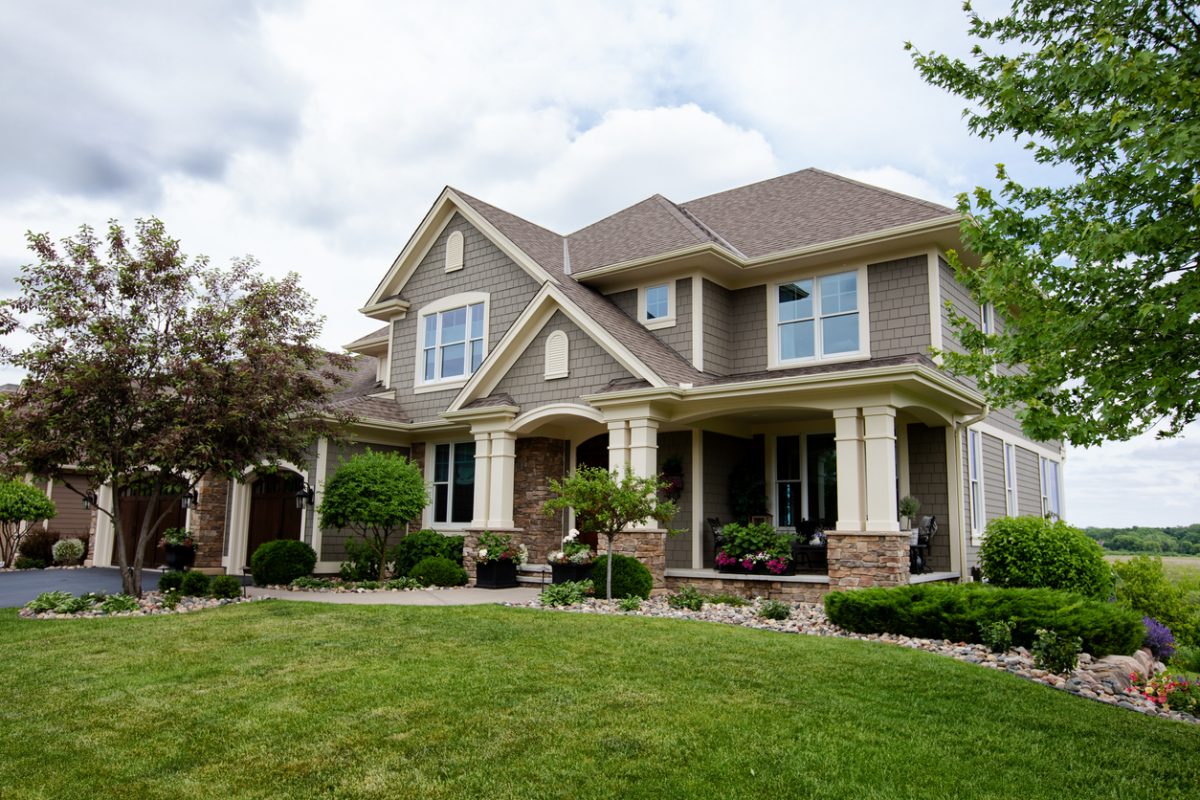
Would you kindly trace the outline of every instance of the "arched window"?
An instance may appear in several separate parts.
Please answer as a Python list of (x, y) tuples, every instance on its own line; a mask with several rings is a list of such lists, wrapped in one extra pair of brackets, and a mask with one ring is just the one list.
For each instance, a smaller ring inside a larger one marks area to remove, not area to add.
[(447, 237), (445, 271), (450, 272), (462, 269), (464, 265), (464, 238), (462, 232), (454, 231)]
[(545, 345), (545, 379), (550, 380), (568, 377), (569, 371), (569, 344), (567, 336), (562, 330), (556, 330), (548, 335)]

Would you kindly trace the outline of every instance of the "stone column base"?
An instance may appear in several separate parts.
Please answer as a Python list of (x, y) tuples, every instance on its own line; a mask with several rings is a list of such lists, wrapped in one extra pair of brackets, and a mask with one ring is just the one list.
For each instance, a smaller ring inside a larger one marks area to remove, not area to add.
[[(651, 572), (654, 590), (666, 588), (665, 575), (665, 545), (667, 533), (664, 529), (639, 529), (624, 531), (613, 538), (613, 553), (634, 557), (643, 563)], [(607, 540), (601, 536), (597, 546), (598, 555), (607, 555)]]
[(210, 474), (205, 476), (197, 485), (198, 505), (191, 510), (190, 529), (195, 534), (197, 547), (194, 568), (217, 570), (221, 569), (226, 529), (226, 513), (229, 482), (226, 478)]
[(909, 582), (909, 540), (911, 535), (907, 532), (875, 532), (829, 531), (827, 535), (828, 559), (828, 572), (831, 590), (839, 590), (877, 586), (886, 587), (905, 585)]

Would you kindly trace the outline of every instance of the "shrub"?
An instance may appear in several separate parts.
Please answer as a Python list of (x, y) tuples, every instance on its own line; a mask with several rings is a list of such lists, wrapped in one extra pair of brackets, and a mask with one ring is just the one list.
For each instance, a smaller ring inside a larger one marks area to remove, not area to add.
[(333, 588), (337, 585), (334, 580), (327, 578), (322, 578), (306, 576), (302, 576), (291, 581), (290, 586), (299, 589), (326, 589)]
[(1200, 647), (1192, 646), (1179, 646), (1175, 651), (1170, 663), (1173, 669), (1181, 670), (1196, 673), (1200, 673)]
[(1010, 588), (1045, 588), (1069, 591), (1098, 599), (1108, 598), (1112, 590), (1112, 571), (1104, 558), (1102, 548), (1082, 531), (1059, 520), (1054, 522), (1038, 517), (1005, 518), (994, 519), (987, 525), (986, 536), (980, 550), (980, 561), (983, 574), (992, 585)]
[(593, 583), (590, 579), (582, 581), (568, 581), (548, 586), (541, 593), (540, 601), (543, 606), (569, 606), (581, 604), (584, 600), (593, 590)]
[(410, 572), (409, 577), (416, 581), (422, 586), (458, 586), (465, 585), (468, 581), (467, 573), (462, 567), (447, 558), (437, 556), (425, 558), (414, 566)]
[(987, 623), (980, 623), (980, 642), (986, 646), (994, 653), (1003, 653), (1012, 648), (1012, 632), (1014, 625), (1011, 620), (1006, 620)]
[(1115, 563), (1113, 569), (1117, 577), (1115, 592), (1120, 603), (1142, 614), (1153, 618), (1170, 628), (1174, 635), (1182, 644), (1200, 644), (1200, 610), (1190, 603), (1184, 591), (1173, 584), (1166, 576), (1161, 558), (1146, 556), (1138, 556), (1128, 560)]
[(668, 605), (673, 608), (697, 611), (701, 610), (704, 604), (705, 600), (704, 596), (692, 585), (686, 585), (677, 592), (668, 596)]
[(17, 558), (14, 563), (14, 568), (19, 570), (36, 569), (45, 569), (47, 565), (45, 561), (38, 559), (22, 555)]
[(78, 564), (83, 560), (85, 549), (84, 543), (80, 540), (75, 538), (59, 539), (52, 547), (52, 552), (54, 563), (68, 565)]
[(181, 595), (177, 589), (172, 589), (162, 593), (161, 598), (161, 603), (164, 608), (172, 611), (176, 609), (181, 599)]
[(1081, 637), (1085, 651), (1098, 658), (1115, 653), (1129, 655), (1141, 647), (1145, 631), (1139, 615), (1115, 603), (1100, 602), (1069, 593), (1045, 589), (1007, 589), (974, 584), (920, 584), (887, 589), (875, 588), (829, 593), (823, 602), (830, 621), (847, 630), (860, 633), (891, 633), (921, 638), (982, 643), (979, 626), (1001, 621), (1013, 621), (1013, 644), (1029, 647), (1033, 644), (1038, 629), (1053, 629), (1064, 635)]
[(355, 586), (355, 588), (365, 590), (377, 590), (381, 588), (382, 582), (374, 580), (365, 580), (358, 582)]
[(621, 599), (618, 603), (618, 609), (623, 612), (632, 612), (640, 610), (642, 599), (636, 596), (632, 596)]
[(1039, 629), (1031, 649), (1036, 667), (1055, 673), (1062, 674), (1072, 671), (1077, 665), (1079, 655), (1082, 649), (1082, 639), (1077, 636), (1072, 636), (1046, 629)]
[(203, 597), (209, 595), (211, 580), (208, 575), (194, 570), (190, 570), (185, 572), (178, 591), (184, 596)]
[(1156, 660), (1166, 662), (1171, 658), (1175, 651), (1175, 640), (1170, 629), (1155, 619), (1149, 616), (1142, 618), (1145, 630), (1144, 646), (1150, 649)]
[(157, 587), (160, 592), (179, 591), (182, 585), (186, 572), (171, 570), (163, 573), (159, 577)]
[(760, 617), (772, 620), (784, 620), (790, 617), (792, 610), (792, 605), (779, 600), (768, 599), (761, 602), (757, 612)]
[(41, 562), (43, 567), (54, 563), (54, 555), (53, 548), (59, 537), (58, 533), (52, 531), (39, 529), (31, 532), (21, 541), (18, 555)]
[[(41, 531), (38, 523), (56, 516), (56, 508), (44, 491), (19, 479), (0, 479), (0, 561), (6, 566), (12, 566), (23, 542), (31, 533)], [(51, 556), (44, 554), (40, 556), (31, 553), (29, 557), (41, 557), (43, 561), (49, 562)]]
[(727, 605), (735, 607), (744, 607), (750, 604), (749, 600), (739, 595), (731, 594), (727, 594), (704, 595), (704, 601), (709, 604), (718, 604)]
[[(612, 571), (612, 600), (636, 596), (647, 600), (653, 587), (653, 579), (648, 569), (635, 558), (614, 553)], [(597, 584), (596, 597), (604, 597), (604, 588), (599, 585), (602, 576), (606, 576), (608, 555), (597, 557), (592, 575)]]
[(399, 577), (387, 580), (382, 584), (382, 588), (390, 590), (407, 590), (421, 588), (420, 583), (408, 577)]
[(139, 610), (140, 606), (137, 598), (124, 594), (114, 594), (105, 598), (100, 605), (101, 610), (107, 614), (114, 614)]
[(378, 552), (372, 547), (363, 542), (348, 539), (345, 543), (346, 559), (340, 566), (339, 573), (341, 578), (346, 581), (361, 581), (378, 577), (380, 565)]
[(243, 589), (241, 582), (235, 576), (229, 575), (222, 575), (214, 578), (209, 587), (209, 592), (214, 598), (225, 599), (230, 599), (240, 597)]
[(417, 563), (429, 557), (441, 557), (446, 558), (461, 566), (463, 561), (463, 550), (464, 536), (446, 536), (436, 531), (424, 529), (407, 535), (392, 549), (390, 554), (393, 577), (407, 577)]
[(52, 611), (63, 603), (73, 599), (71, 593), (63, 591), (42, 592), (33, 600), (28, 602), (25, 607), (35, 612), (39, 613)]
[(256, 585), (286, 585), (297, 578), (311, 574), (316, 564), (316, 553), (308, 544), (294, 540), (278, 540), (265, 543), (258, 547), (251, 558), (251, 571)]

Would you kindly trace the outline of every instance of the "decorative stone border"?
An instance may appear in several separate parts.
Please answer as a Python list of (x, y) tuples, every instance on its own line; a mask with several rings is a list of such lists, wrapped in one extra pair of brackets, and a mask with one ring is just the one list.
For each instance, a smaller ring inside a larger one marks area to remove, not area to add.
[(267, 600), (272, 598), (260, 597), (219, 598), (186, 596), (180, 598), (178, 605), (173, 609), (169, 609), (162, 605), (162, 595), (157, 592), (147, 592), (139, 600), (139, 609), (134, 611), (111, 613), (105, 613), (97, 607), (73, 614), (61, 614), (53, 612), (35, 612), (23, 606), (19, 611), (19, 617), (27, 619), (83, 619), (129, 617), (141, 617), (155, 615), (178, 614), (187, 613), (234, 604)]
[(614, 601), (588, 599), (583, 604), (569, 607), (543, 607), (540, 598), (529, 603), (510, 603), (506, 605), (576, 613), (638, 616), (712, 622), (780, 632), (882, 642), (938, 654), (984, 667), (1003, 671), (1090, 700), (1149, 715), (1195, 724), (1200, 722), (1197, 717), (1181, 712), (1164, 710), (1130, 689), (1129, 673), (1135, 671), (1143, 675), (1161, 673), (1163, 665), (1156, 663), (1145, 649), (1135, 657), (1113, 656), (1097, 660), (1086, 654), (1081, 654), (1079, 667), (1067, 677), (1036, 668), (1032, 656), (1024, 647), (997, 654), (982, 645), (923, 639), (890, 634), (859, 634), (846, 631), (828, 621), (822, 605), (814, 603), (794, 603), (791, 616), (781, 622), (758, 617), (761, 598), (743, 607), (707, 604), (699, 611), (671, 608), (663, 597), (643, 601), (638, 611), (621, 612)]

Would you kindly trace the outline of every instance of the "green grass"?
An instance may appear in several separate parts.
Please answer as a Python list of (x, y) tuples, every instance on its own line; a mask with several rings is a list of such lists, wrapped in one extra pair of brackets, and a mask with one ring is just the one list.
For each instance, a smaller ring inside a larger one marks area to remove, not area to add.
[(1105, 707), (1002, 674), (924, 653), (871, 643), (783, 635), (718, 625), (622, 617), (599, 617), (491, 607), (457, 608), (365, 607), (269, 602), (170, 617), (38, 622), (0, 612), (0, 660), (10, 687), (0, 704), (0, 797), (89, 798), (362, 798), (686, 798), (1194, 798), (1200, 784), (1200, 729)]

